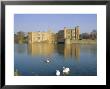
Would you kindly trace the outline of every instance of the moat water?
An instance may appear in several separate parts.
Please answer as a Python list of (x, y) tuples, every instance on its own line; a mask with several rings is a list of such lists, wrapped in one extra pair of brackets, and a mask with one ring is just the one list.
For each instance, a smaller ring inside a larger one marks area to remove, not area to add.
[[(43, 43), (45, 44), (15, 44), (14, 47), (14, 69), (16, 73), (16, 69), (20, 74), (22, 76), (56, 76), (56, 70), (60, 70), (61, 74), (61, 76), (63, 76), (62, 69), (63, 71), (63, 66), (66, 67), (70, 68), (70, 71), (68, 75), (66, 76), (96, 76), (97, 74), (97, 45), (86, 45), (74, 44), (70, 45), (58, 44), (47, 44)], [(49, 62), (46, 61), (49, 60)]]

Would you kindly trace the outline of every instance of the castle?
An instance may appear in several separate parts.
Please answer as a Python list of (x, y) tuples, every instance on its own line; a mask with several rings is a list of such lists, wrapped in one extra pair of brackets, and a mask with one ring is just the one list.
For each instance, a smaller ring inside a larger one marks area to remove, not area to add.
[(64, 27), (64, 29), (59, 31), (58, 33), (54, 33), (50, 30), (49, 30), (46, 32), (39, 32), (41, 31), (37, 32), (28, 32), (28, 43), (43, 43), (41, 42), (48, 43), (64, 43), (64, 42), (68, 44), (70, 44), (71, 40), (78, 40), (79, 38), (80, 33), (80, 29), (78, 25), (77, 27), (73, 28), (68, 28)]
[(39, 43), (43, 42), (50, 43), (54, 43), (56, 41), (56, 37), (55, 33), (54, 33), (49, 30), (50, 31), (44, 32), (39, 32), (41, 31), (37, 32), (28, 32), (28, 43)]

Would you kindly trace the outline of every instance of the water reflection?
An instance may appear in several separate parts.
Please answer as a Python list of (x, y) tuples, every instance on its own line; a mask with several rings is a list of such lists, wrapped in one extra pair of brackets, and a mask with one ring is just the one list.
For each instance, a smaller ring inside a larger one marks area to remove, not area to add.
[(55, 45), (51, 44), (39, 43), (40, 44), (33, 43), (35, 44), (28, 44), (28, 53), (32, 55), (33, 56), (41, 55), (44, 56), (48, 56), (53, 54), (55, 50)]
[[(58, 70), (61, 71), (61, 76), (62, 74), (63, 76), (62, 71), (63, 66), (70, 68), (71, 71), (70, 72), (68, 76), (76, 76), (82, 75), (80, 76), (91, 75), (97, 75), (97, 45), (89, 45), (73, 44), (69, 45), (63, 44), (51, 44), (41, 43), (37, 44), (35, 43), (33, 44), (15, 44), (14, 50), (15, 50), (14, 56), (15, 58), (15, 65), (14, 63), (15, 69), (15, 75), (19, 76), (23, 75), (28, 76), (36, 75), (43, 76), (49, 76), (54, 75), (57, 73), (54, 71)], [(78, 59), (78, 63), (77, 61)]]
[(78, 44), (65, 45), (63, 44), (53, 44), (39, 43), (40, 44), (35, 43), (33, 44), (28, 44), (28, 53), (33, 56), (41, 55), (42, 56), (50, 56), (54, 54), (55, 52), (61, 54), (59, 55), (63, 55), (65, 59), (72, 58), (74, 58), (79, 59), (80, 55), (80, 45)]
[(27, 49), (26, 48), (26, 44), (16, 44), (16, 48), (15, 46), (14, 51), (20, 54), (25, 53)]
[(80, 48), (79, 44), (72, 44), (70, 45), (65, 45), (64, 50), (64, 55), (66, 59), (69, 58), (73, 58), (76, 57), (74, 58), (79, 59), (80, 55)]
[(96, 56), (97, 54), (97, 45), (90, 45), (84, 44), (86, 45), (81, 45), (81, 49), (84, 49), (80, 51), (84, 54), (88, 54), (87, 53), (91, 55)]

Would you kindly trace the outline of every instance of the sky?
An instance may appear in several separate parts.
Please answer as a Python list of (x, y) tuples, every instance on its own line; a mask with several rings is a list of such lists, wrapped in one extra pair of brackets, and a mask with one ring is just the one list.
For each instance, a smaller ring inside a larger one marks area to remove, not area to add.
[(61, 30), (65, 27), (70, 28), (76, 28), (74, 27), (78, 26), (80, 27), (80, 31), (81, 33), (88, 32), (88, 33), (95, 29), (96, 31), (97, 29), (97, 15), (95, 14), (15, 14), (14, 17), (14, 31), (15, 33), (20, 31), (27, 32), (45, 31), (48, 31), (49, 29), (56, 33), (57, 32), (60, 30)]

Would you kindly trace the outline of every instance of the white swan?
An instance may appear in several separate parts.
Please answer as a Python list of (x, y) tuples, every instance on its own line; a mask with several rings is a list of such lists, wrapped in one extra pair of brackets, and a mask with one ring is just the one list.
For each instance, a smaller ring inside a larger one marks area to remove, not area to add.
[(46, 62), (49, 63), (51, 61), (47, 59)]
[(59, 76), (60, 76), (60, 71), (58, 70), (56, 70), (56, 75)]
[(63, 67), (63, 73), (69, 73), (70, 71), (70, 69), (65, 67)]

